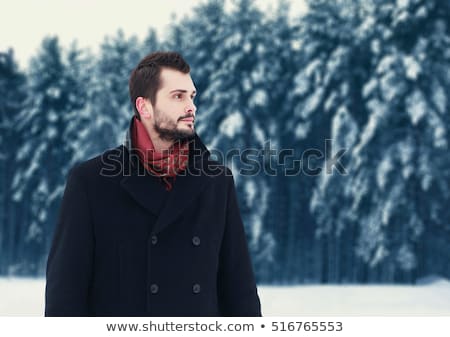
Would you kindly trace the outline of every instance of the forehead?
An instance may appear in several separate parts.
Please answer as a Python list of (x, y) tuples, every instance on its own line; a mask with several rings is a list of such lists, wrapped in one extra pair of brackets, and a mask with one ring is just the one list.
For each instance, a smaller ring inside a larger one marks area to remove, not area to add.
[(191, 77), (189, 73), (186, 74), (176, 70), (168, 68), (162, 68), (160, 75), (160, 90), (165, 92), (169, 92), (178, 89), (183, 90), (187, 90), (188, 92), (195, 91), (195, 87)]

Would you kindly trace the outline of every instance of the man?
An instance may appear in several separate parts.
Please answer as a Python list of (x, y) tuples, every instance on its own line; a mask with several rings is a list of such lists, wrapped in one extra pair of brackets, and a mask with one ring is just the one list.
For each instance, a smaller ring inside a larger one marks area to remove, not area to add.
[(260, 305), (237, 201), (233, 179), (230, 171), (209, 158), (209, 152), (196, 134), (194, 126), (196, 113), (194, 101), (196, 91), (190, 75), (190, 67), (179, 54), (171, 52), (157, 52), (146, 56), (132, 72), (129, 83), (130, 98), (136, 114), (132, 119), (125, 144), (77, 166), (70, 171), (47, 266), (46, 301), (45, 316), (261, 316)]

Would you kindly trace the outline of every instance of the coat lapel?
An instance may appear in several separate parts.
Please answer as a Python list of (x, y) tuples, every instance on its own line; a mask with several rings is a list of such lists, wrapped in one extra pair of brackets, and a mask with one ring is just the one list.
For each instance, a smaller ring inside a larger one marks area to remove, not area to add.
[(126, 176), (121, 180), (121, 185), (124, 190), (128, 192), (131, 197), (139, 204), (154, 215), (157, 217), (163, 207), (164, 200), (166, 200), (165, 195), (169, 193), (161, 183), (158, 178), (147, 175), (134, 175)]
[(201, 141), (197, 134), (190, 145), (188, 169), (184, 173), (177, 176), (166, 202), (152, 230), (156, 233), (160, 232), (179, 217), (189, 206), (193, 202), (199, 197), (204, 189), (212, 179), (209, 173), (209, 152)]
[(157, 217), (162, 209), (168, 193), (159, 179), (148, 174), (143, 166), (139, 163), (138, 155), (134, 152), (131, 138), (133, 121), (133, 117), (130, 122), (130, 125), (125, 137), (123, 148), (124, 164), (122, 168), (123, 177), (120, 183), (121, 187), (140, 205)]
[(182, 214), (189, 205), (192, 202), (198, 197), (211, 178), (201, 169), (195, 168), (195, 164), (208, 162), (206, 159), (210, 154), (197, 135), (191, 145), (188, 170), (183, 174), (177, 176), (171, 191), (166, 191), (165, 186), (161, 183), (160, 179), (147, 173), (135, 155), (131, 155), (132, 147), (130, 133), (128, 131), (124, 145), (124, 155), (128, 158), (127, 162), (130, 163), (130, 174), (124, 176), (121, 181), (121, 185), (130, 195), (134, 200), (157, 217), (156, 223), (153, 228), (154, 233), (160, 232)]
[(156, 233), (161, 232), (164, 228), (177, 219), (177, 217), (181, 215), (192, 202), (197, 199), (211, 177), (203, 175), (199, 176), (187, 175), (182, 176), (177, 176), (172, 189), (169, 193), (168, 198), (153, 228), (153, 232)]

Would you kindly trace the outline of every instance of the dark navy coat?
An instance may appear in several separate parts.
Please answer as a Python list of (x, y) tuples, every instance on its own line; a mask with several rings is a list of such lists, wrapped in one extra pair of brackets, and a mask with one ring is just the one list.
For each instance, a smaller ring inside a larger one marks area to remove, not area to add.
[(130, 147), (120, 146), (73, 168), (69, 175), (47, 265), (45, 316), (261, 316), (260, 302), (258, 297), (244, 230), (239, 211), (233, 179), (229, 170), (210, 160), (208, 152), (197, 136), (190, 146), (189, 168), (184, 175), (177, 176), (171, 191), (167, 191), (159, 178), (150, 175), (142, 166)]

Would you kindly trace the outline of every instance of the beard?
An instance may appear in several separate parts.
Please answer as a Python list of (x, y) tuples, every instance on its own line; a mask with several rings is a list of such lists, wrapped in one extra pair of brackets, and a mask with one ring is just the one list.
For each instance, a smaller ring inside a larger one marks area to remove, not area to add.
[[(164, 113), (158, 110), (155, 110), (155, 115), (154, 128), (157, 133), (162, 140), (175, 142), (178, 141), (183, 141), (188, 140), (194, 138), (195, 132), (194, 127), (189, 130), (182, 130), (178, 129), (177, 124), (178, 121), (176, 122), (165, 116)], [(185, 116), (181, 116), (178, 120), (185, 118), (192, 117), (192, 115)]]

